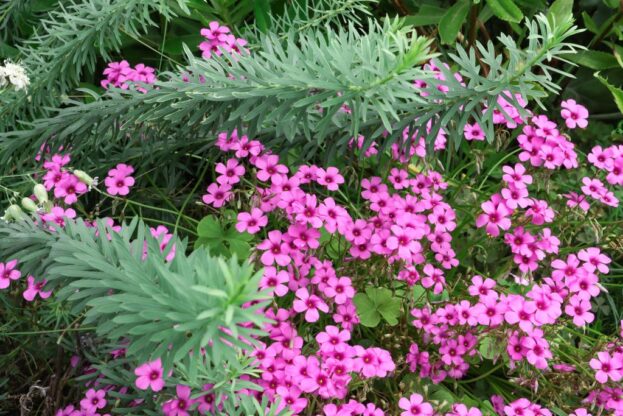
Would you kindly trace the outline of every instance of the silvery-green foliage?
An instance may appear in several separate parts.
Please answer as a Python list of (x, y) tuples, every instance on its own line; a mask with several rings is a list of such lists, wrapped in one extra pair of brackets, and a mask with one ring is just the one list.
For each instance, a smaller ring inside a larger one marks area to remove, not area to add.
[[(374, 139), (384, 147), (396, 142), (407, 127), (432, 143), (441, 128), (456, 142), (462, 137), (464, 124), (471, 120), (480, 122), (491, 141), (493, 137), (492, 112), (501, 109), (497, 99), (503, 95), (522, 114), (526, 114), (514, 97), (515, 92), (527, 100), (541, 100), (548, 92), (557, 91), (550, 74), (558, 71), (550, 63), (579, 48), (566, 40), (579, 31), (570, 20), (556, 23), (539, 14), (534, 20), (527, 21), (529, 45), (524, 50), (511, 36), (501, 35), (500, 40), (506, 47), (505, 56), (495, 52), (492, 45), (477, 45), (482, 55), (481, 61), (488, 66), (488, 74), (484, 74), (473, 50), (467, 51), (459, 45), (450, 69), (437, 62), (444, 76), (444, 81), (422, 69), (422, 64), (435, 56), (429, 49), (431, 41), (400, 25), (398, 20), (387, 19), (381, 24), (370, 20), (364, 33), (353, 24), (345, 28), (314, 28), (283, 39), (276, 33), (259, 34), (258, 48), (249, 54), (227, 54), (207, 60), (195, 57), (187, 48), (188, 65), (173, 73), (165, 73), (148, 94), (132, 91), (113, 90), (89, 104), (78, 103), (58, 111), (54, 117), (36, 121), (30, 130), (0, 135), (0, 145), (4, 159), (18, 165), (27, 147), (31, 153), (53, 137), (52, 148), (71, 141), (75, 159), (87, 150), (96, 148), (103, 152), (120, 143), (150, 157), (206, 149), (218, 131), (238, 128), (251, 136), (258, 136), (269, 146), (283, 150), (296, 147), (304, 158), (320, 152), (326, 157), (345, 149), (351, 139), (362, 133), (368, 146)], [(412, 82), (417, 79), (426, 81), (426, 89), (415, 89)], [(465, 80), (465, 86), (454, 78), (453, 71), (461, 73)], [(438, 89), (442, 84), (450, 91), (443, 93)], [(348, 105), (350, 113), (342, 111)]]

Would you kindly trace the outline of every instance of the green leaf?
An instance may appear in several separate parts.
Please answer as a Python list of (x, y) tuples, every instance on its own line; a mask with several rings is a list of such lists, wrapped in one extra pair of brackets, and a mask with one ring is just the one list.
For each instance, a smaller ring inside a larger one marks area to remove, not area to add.
[(270, 28), (270, 5), (268, 0), (256, 0), (253, 2), (254, 6), (255, 22), (260, 31), (265, 32)]
[(447, 11), (441, 19), (439, 25), (439, 33), (443, 44), (450, 44), (454, 42), (461, 28), (467, 17), (470, 8), (471, 2), (470, 0), (460, 0), (447, 10)]
[(615, 102), (620, 112), (623, 113), (623, 89), (612, 85), (606, 79), (599, 75), (599, 73), (595, 73), (595, 77), (605, 86), (606, 86), (613, 96)]
[(417, 14), (413, 15), (406, 16), (404, 19), (404, 24), (408, 26), (416, 27), (430, 25), (435, 25), (439, 23), (446, 12), (446, 8), (426, 4), (422, 5)]
[(361, 324), (367, 327), (376, 327), (380, 323), (381, 317), (375, 307), (374, 303), (369, 298), (366, 294), (362, 293), (357, 293), (353, 299), (354, 304), (355, 304), (360, 321)]
[(559, 25), (564, 22), (570, 21), (573, 17), (573, 0), (555, 0), (550, 7), (547, 14), (548, 19), (551, 25), (555, 22)]
[(195, 243), (195, 248), (202, 246), (206, 246), (210, 248), (211, 253), (215, 255), (222, 255), (228, 257), (235, 255), (239, 259), (246, 259), (251, 249), (250, 241), (253, 240), (253, 236), (246, 232), (241, 233), (236, 230), (233, 223), (226, 230), (214, 216), (206, 216), (200, 222), (197, 227), (198, 238)]
[(595, 34), (597, 34), (599, 30), (597, 26), (597, 25), (592, 18), (587, 12), (583, 11), (581, 15), (582, 15), (583, 22), (586, 29)]
[(396, 325), (400, 314), (401, 304), (400, 299), (394, 297), (392, 291), (386, 288), (382, 288), (366, 287), (365, 294), (360, 293), (355, 296), (354, 301), (361, 322), (364, 326), (375, 327), (380, 323), (381, 317), (391, 326)]
[(215, 238), (222, 236), (223, 234), (221, 227), (217, 220), (212, 216), (205, 216), (199, 223), (197, 227), (197, 232), (200, 237)]
[(514, 4), (513, 0), (487, 0), (487, 4), (492, 10), (495, 15), (501, 19), (510, 22), (518, 23), (524, 18), (522, 11)]
[(582, 66), (584, 66), (596, 70), (605, 70), (619, 67), (617, 60), (613, 54), (599, 51), (588, 50), (573, 54), (566, 54), (562, 56), (563, 58)]

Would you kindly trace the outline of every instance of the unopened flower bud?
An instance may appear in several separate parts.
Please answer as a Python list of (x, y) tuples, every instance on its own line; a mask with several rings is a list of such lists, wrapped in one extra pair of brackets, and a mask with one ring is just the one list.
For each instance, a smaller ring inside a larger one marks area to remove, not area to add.
[(40, 203), (44, 203), (48, 201), (48, 194), (45, 188), (42, 184), (36, 184), (33, 189), (33, 192), (39, 202)]
[(6, 221), (16, 220), (20, 220), (24, 219), (24, 214), (21, 208), (17, 205), (13, 204), (8, 207), (5, 212), (3, 219)]
[(91, 177), (85, 172), (81, 170), (74, 170), (73, 173), (79, 180), (85, 184), (90, 187), (93, 185), (94, 181), (95, 180)]
[(28, 198), (23, 198), (21, 202), (22, 207), (27, 211), (31, 212), (35, 212), (39, 209), (37, 205), (32, 199)]

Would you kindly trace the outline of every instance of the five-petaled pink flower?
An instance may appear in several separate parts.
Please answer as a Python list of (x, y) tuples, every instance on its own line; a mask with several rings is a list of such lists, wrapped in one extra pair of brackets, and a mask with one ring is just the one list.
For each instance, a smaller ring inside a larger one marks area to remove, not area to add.
[(150, 388), (155, 392), (162, 390), (165, 384), (163, 378), (163, 371), (161, 359), (159, 358), (156, 360), (142, 364), (134, 370), (134, 374), (138, 376), (135, 382), (136, 385), (139, 389), (144, 390)]
[(119, 195), (124, 196), (129, 194), (131, 185), (132, 187), (135, 183), (135, 179), (131, 176), (134, 171), (134, 167), (124, 164), (118, 164), (116, 167), (110, 170), (104, 182), (107, 188), (107, 192), (112, 195)]
[(319, 297), (308, 292), (307, 288), (300, 288), (295, 292), (296, 298), (293, 304), (293, 309), (299, 313), (305, 312), (305, 320), (308, 322), (316, 322), (319, 318), (319, 311), (326, 313), (329, 311), (328, 305)]

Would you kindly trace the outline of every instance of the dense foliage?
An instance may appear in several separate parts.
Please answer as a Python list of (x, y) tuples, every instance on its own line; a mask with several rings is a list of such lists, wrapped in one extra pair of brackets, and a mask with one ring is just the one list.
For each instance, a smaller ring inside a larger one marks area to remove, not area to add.
[(75, 416), (88, 415), (164, 415), (477, 416), (623, 415), (623, 239), (623, 134), (622, 7), (616, 2), (531, 1), (221, 0), (74, 0), (70, 3), (45, 0), (5, 0), (0, 7), (0, 145), (0, 393), (0, 414)]

